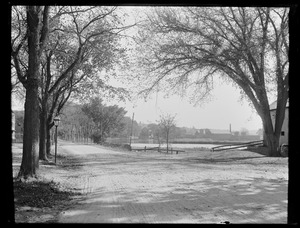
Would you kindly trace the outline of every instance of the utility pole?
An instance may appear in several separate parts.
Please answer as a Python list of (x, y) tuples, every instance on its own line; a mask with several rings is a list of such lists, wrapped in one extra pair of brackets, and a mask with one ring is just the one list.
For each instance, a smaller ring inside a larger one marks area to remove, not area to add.
[(130, 139), (129, 145), (130, 145), (131, 148), (132, 135), (133, 133), (133, 127), (134, 115), (134, 111), (133, 113), (131, 125)]

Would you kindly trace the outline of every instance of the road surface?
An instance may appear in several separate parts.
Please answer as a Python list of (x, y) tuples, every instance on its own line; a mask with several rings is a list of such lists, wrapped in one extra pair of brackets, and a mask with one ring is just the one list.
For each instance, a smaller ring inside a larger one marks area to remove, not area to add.
[(75, 189), (84, 193), (83, 197), (76, 199), (76, 204), (59, 214), (58, 223), (223, 223), (227, 220), (231, 223), (287, 223), (287, 196), (288, 174), (287, 158), (268, 158), (256, 153), (245, 151), (232, 151), (212, 152), (206, 151), (175, 154), (162, 154), (155, 152), (118, 151), (95, 145), (74, 145), (70, 144), (59, 147), (59, 153), (74, 158), (75, 162), (65, 174), (65, 180), (73, 184)]

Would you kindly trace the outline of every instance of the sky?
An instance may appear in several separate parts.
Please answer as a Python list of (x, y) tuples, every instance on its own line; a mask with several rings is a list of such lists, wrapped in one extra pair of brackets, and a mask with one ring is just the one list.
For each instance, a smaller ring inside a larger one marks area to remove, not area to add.
[(145, 101), (144, 99), (140, 99), (134, 102), (128, 102), (124, 104), (118, 103), (127, 110), (127, 116), (132, 117), (134, 111), (134, 118), (137, 122), (141, 122), (146, 124), (151, 123), (156, 123), (156, 122), (161, 114), (169, 114), (176, 115), (176, 125), (179, 127), (194, 127), (198, 129), (204, 128), (217, 129), (229, 129), (230, 123), (232, 131), (239, 131), (243, 128), (247, 128), (249, 130), (256, 130), (262, 127), (261, 119), (253, 108), (249, 106), (248, 102), (240, 100), (240, 91), (228, 84), (224, 84), (220, 81), (214, 83), (215, 87), (212, 93), (212, 99), (209, 100), (200, 105), (196, 106), (192, 103), (189, 102), (188, 98), (175, 95), (169, 96), (168, 98), (164, 98), (164, 93), (160, 92), (152, 96)]

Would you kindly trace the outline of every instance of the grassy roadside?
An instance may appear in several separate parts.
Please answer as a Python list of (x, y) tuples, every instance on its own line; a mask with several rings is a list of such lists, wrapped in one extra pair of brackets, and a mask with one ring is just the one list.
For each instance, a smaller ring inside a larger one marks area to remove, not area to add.
[[(40, 162), (39, 174), (37, 178), (24, 180), (17, 179), (16, 176), (20, 167), (22, 155), (22, 144), (15, 144), (12, 146), (13, 158), (13, 173), (14, 195), (15, 219), (15, 223), (54, 223), (58, 214), (64, 209), (71, 205), (73, 197), (81, 194), (79, 193), (67, 188), (54, 180), (44, 177), (47, 172), (49, 177), (50, 167), (55, 165), (52, 160), (54, 160), (53, 156), (50, 156), (49, 162)], [(69, 161), (65, 156), (60, 156), (60, 160), (65, 160), (65, 164)], [(60, 169), (64, 167), (61, 165)]]
[(15, 212), (15, 223), (48, 223), (55, 222), (56, 217), (60, 211), (67, 207), (70, 203), (71, 197), (78, 194), (70, 191), (64, 191), (60, 190), (59, 186), (54, 182), (41, 179), (36, 179), (38, 180), (33, 180), (24, 182), (20, 181), (14, 181), (14, 190)]

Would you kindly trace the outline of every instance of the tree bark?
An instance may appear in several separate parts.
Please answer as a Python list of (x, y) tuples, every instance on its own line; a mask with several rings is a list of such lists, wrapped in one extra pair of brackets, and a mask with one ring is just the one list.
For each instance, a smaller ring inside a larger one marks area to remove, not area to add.
[[(47, 125), (47, 97), (45, 97), (46, 98), (42, 100), (42, 106), (40, 116), (40, 134), (39, 151), (39, 159), (41, 160), (45, 160), (47, 161), (46, 145)], [(46, 94), (44, 95), (46, 96)]]
[(18, 175), (19, 178), (24, 177), (25, 179), (29, 177), (36, 177), (39, 166), (39, 155), (38, 151), (39, 147), (39, 99), (38, 101), (40, 73), (39, 73), (41, 52), (47, 35), (48, 22), (47, 22), (49, 7), (44, 7), (44, 11), (42, 11), (42, 7), (38, 6), (28, 6), (26, 9), (27, 18), (28, 48), (28, 66), (26, 84), (25, 110), (24, 121), (23, 148), (23, 153), (21, 166)]
[[(35, 83), (30, 83), (30, 81), (35, 81), (38, 79), (34, 78), (28, 81), (28, 86), (26, 92), (25, 107), (24, 122), (23, 145), (23, 152), (22, 161), (18, 177), (24, 177), (25, 179), (29, 177), (36, 177), (37, 172), (39, 167), (39, 156), (38, 152), (39, 140), (39, 114), (38, 87), (38, 83), (34, 82)], [(38, 70), (34, 72), (35, 69), (29, 68), (32, 73), (30, 73), (31, 76), (38, 75)]]
[(262, 120), (264, 131), (264, 144), (267, 146), (268, 150), (268, 156), (274, 157), (276, 156), (280, 156), (280, 150), (279, 146), (280, 135), (285, 116), (285, 112), (287, 100), (287, 96), (282, 98), (278, 97), (277, 104), (275, 121), (273, 126), (270, 110), (269, 108), (266, 104), (263, 106), (268, 107), (268, 108), (263, 111), (262, 111), (260, 115)]
[(280, 134), (275, 134), (272, 122), (270, 117), (265, 117), (267, 118), (263, 118), (264, 136), (265, 143), (268, 149), (268, 156), (274, 157), (279, 156), (280, 156), (279, 149), (279, 142)]
[(46, 132), (46, 153), (48, 157), (51, 153), (51, 131), (50, 133), (51, 129), (47, 123)]
[(51, 134), (51, 130), (54, 125), (53, 121), (52, 120), (52, 114), (50, 114), (52, 113), (48, 114), (46, 125), (46, 152), (47, 156), (50, 156), (51, 152), (51, 149), (53, 138)]

